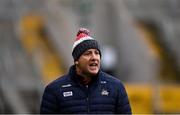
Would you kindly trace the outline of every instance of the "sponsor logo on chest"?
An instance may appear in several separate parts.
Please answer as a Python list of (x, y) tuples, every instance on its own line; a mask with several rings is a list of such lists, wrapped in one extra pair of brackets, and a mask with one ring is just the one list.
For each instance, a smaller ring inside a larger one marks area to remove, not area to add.
[(69, 92), (63, 92), (63, 96), (66, 97), (73, 96), (73, 92), (71, 91), (67, 91)]

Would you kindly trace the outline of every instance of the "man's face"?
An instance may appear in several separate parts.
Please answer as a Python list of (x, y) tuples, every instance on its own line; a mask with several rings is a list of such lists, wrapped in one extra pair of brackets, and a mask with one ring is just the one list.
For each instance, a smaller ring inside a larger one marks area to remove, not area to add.
[(76, 63), (78, 72), (79, 73), (86, 76), (92, 76), (97, 74), (100, 68), (100, 54), (98, 50), (96, 49), (90, 49), (86, 51), (81, 55)]

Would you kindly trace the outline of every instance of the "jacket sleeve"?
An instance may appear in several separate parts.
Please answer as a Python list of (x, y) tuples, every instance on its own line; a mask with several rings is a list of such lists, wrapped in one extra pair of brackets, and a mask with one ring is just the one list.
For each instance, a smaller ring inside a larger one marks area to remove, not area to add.
[(117, 103), (116, 112), (120, 114), (132, 114), (131, 109), (131, 108), (128, 97), (126, 90), (123, 84), (121, 83), (118, 88), (118, 96)]
[(51, 88), (48, 86), (47, 86), (44, 91), (42, 98), (40, 110), (40, 114), (48, 114), (52, 113), (50, 114), (54, 113), (58, 113), (58, 108), (57, 99), (55, 98), (57, 98), (55, 94), (52, 89), (53, 88)]

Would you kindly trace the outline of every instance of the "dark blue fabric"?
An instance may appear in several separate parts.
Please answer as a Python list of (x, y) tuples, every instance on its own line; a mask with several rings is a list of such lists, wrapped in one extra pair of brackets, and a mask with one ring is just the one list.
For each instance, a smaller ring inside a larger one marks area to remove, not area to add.
[(46, 113), (44, 114), (55, 113), (67, 113), (72, 114), (72, 113), (76, 114), (81, 113), (85, 114), (90, 113), (98, 114), (99, 113), (109, 114), (116, 113), (131, 114), (131, 109), (126, 91), (122, 83), (117, 79), (101, 71), (99, 72), (97, 77), (93, 79), (95, 80), (87, 87), (80, 84), (76, 77), (75, 70), (74, 66), (72, 66), (68, 74), (61, 77), (46, 86), (42, 99), (40, 111), (41, 114)]

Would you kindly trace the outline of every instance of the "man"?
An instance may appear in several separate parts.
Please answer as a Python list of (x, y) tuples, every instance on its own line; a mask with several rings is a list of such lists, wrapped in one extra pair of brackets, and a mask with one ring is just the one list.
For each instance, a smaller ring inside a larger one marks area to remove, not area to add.
[(107, 114), (120, 113), (127, 114), (131, 114), (131, 109), (126, 91), (123, 85), (119, 80), (108, 74), (100, 70), (101, 52), (98, 43), (95, 39), (91, 37), (88, 30), (82, 27), (77, 34), (76, 40), (73, 47), (72, 55), (74, 59), (74, 65), (70, 67), (69, 72), (46, 86), (42, 99), (40, 113), (46, 113), (44, 114), (53, 113), (63, 113), (76, 114), (81, 113), (85, 114), (92, 113), (96, 114), (100, 113)]

